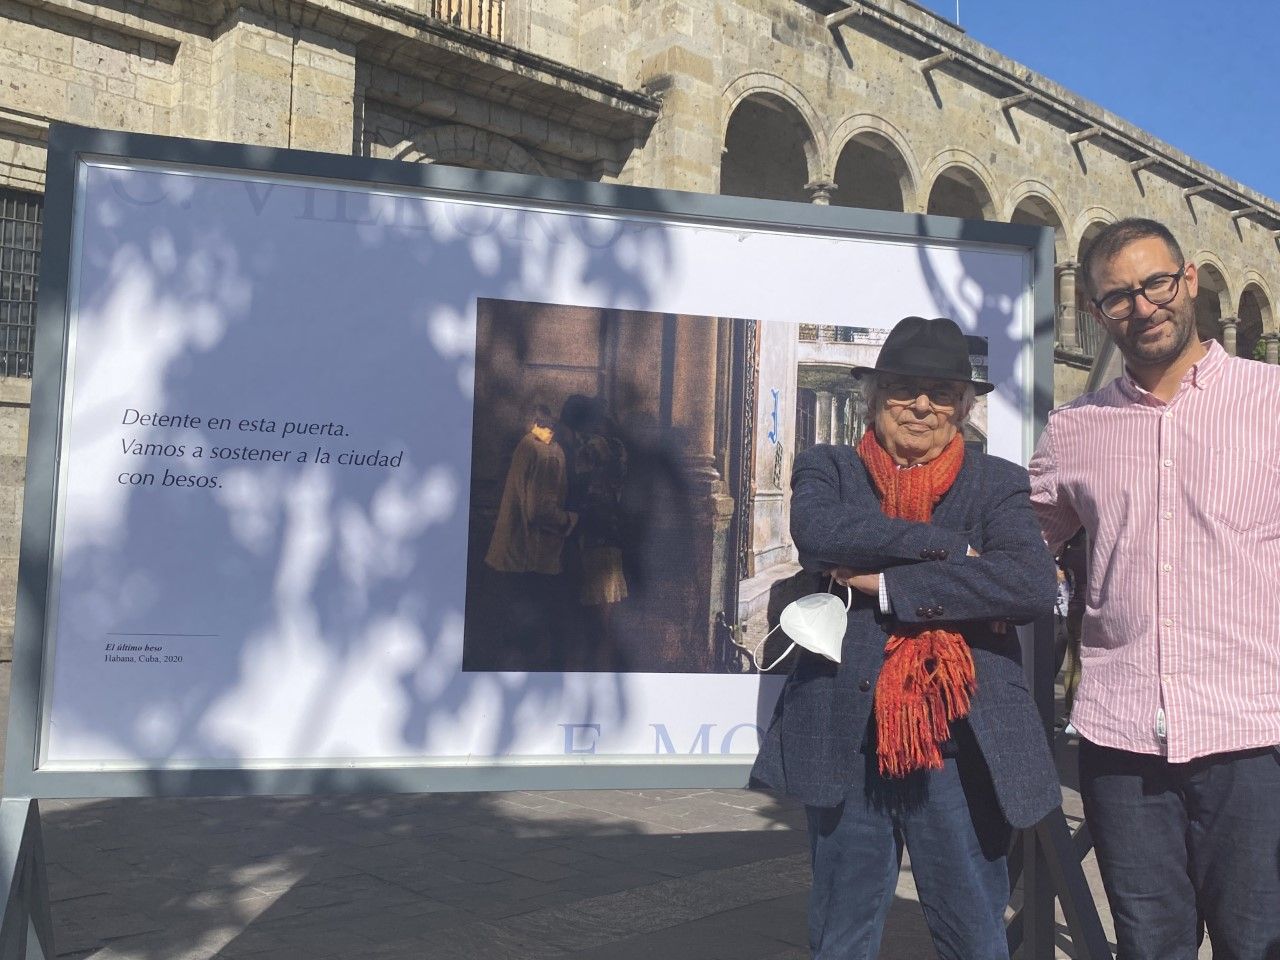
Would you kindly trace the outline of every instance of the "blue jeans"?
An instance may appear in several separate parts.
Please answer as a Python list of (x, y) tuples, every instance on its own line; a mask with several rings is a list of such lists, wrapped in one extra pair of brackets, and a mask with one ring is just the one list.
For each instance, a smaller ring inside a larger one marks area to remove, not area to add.
[(1196, 960), (1201, 931), (1207, 927), (1215, 960), (1280, 960), (1280, 748), (1264, 748), (1210, 756), (1177, 765), (1159, 757), (1103, 747), (1081, 740), (1079, 758), (1082, 796), (1116, 930), (1120, 960)]
[(986, 767), (970, 735), (960, 738), (959, 756), (946, 758), (943, 769), (915, 774), (899, 782), (880, 778), (873, 751), (869, 751), (865, 783), (849, 793), (842, 805), (832, 808), (807, 807), (814, 883), (809, 904), (809, 939), (814, 960), (876, 960), (886, 916), (894, 895), (904, 847), (908, 850), (919, 897), (938, 955), (943, 960), (1009, 960), (1003, 914), (1010, 895), (1006, 858), (1011, 832), (998, 808)]

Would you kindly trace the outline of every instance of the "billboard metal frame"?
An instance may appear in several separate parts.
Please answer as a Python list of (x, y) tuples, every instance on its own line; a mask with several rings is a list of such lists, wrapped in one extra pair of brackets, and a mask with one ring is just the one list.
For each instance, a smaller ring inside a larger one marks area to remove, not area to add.
[[(39, 294), (3, 806), (0, 810), (0, 890), (9, 900), (0, 934), (0, 957), (35, 955), (52, 946), (38, 817), (39, 798), (240, 796), (563, 789), (568, 788), (742, 787), (750, 766), (740, 758), (674, 756), (668, 761), (601, 756), (370, 765), (192, 767), (139, 769), (45, 770), (38, 764), (42, 687), (46, 666), (46, 621), (57, 507), (56, 483), (65, 392), (78, 175), (84, 160), (176, 165), (199, 171), (284, 176), (325, 184), (413, 190), (442, 198), (534, 203), (544, 207), (654, 216), (670, 221), (778, 229), (833, 236), (864, 236), (996, 248), (1029, 256), (1031, 309), (1030, 422), (1024, 424), (1026, 450), (1043, 427), (1052, 404), (1054, 233), (1048, 228), (958, 220), (952, 218), (669, 191), (243, 145), (118, 132), (55, 124), (50, 128), (44, 232)], [(1058, 856), (1048, 858), (1030, 830), (1023, 846), (1024, 876), (1031, 886), (1015, 933), (1037, 949), (1047, 942), (1052, 957), (1054, 881), (1069, 882), (1079, 904), (1082, 877)], [(1048, 735), (1052, 736), (1052, 668), (1044, 623), (1036, 643), (1025, 630), (1026, 660)], [(1052, 832), (1061, 844), (1065, 821)]]

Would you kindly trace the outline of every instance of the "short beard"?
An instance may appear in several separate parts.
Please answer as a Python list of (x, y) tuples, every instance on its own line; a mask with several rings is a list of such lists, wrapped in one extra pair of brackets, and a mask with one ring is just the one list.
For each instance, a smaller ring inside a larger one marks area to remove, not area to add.
[(1170, 343), (1160, 343), (1145, 346), (1127, 335), (1115, 341), (1128, 363), (1132, 366), (1152, 367), (1168, 363), (1181, 355), (1198, 331), (1194, 308), (1194, 301), (1184, 298), (1181, 302), (1168, 308), (1174, 328), (1174, 340)]

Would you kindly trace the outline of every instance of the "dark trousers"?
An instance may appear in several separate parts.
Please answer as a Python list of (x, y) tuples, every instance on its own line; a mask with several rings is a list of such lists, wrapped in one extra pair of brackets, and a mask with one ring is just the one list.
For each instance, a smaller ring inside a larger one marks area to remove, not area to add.
[(809, 908), (809, 939), (814, 960), (876, 960), (887, 913), (895, 893), (904, 845), (908, 851), (919, 897), (937, 952), (941, 960), (1008, 960), (1003, 914), (1010, 895), (1006, 856), (1011, 832), (998, 808), (987, 770), (974, 745), (945, 760), (944, 769), (916, 774), (902, 781), (886, 781), (877, 775), (873, 750), (868, 758), (867, 781), (836, 808), (807, 807), (814, 879)]
[(1082, 796), (1116, 930), (1120, 960), (1196, 960), (1200, 931), (1207, 927), (1215, 960), (1280, 960), (1280, 747), (1219, 754), (1175, 765), (1160, 757), (1106, 748), (1081, 740), (1079, 759)]

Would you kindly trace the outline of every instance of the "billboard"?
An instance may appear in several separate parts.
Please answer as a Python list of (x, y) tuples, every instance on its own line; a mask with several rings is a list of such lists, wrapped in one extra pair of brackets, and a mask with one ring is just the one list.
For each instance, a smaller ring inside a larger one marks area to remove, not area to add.
[(952, 316), (970, 335), (974, 372), (998, 385), (970, 422), (968, 440), (1025, 463), (1036, 417), (1035, 368), (1044, 365), (1052, 248), (1038, 229), (714, 197), (61, 128), (53, 132), (8, 774), (40, 795), (617, 785), (742, 784), (781, 684), (743, 656), (789, 599), (812, 588), (787, 534), (790, 462), (809, 444), (856, 440), (866, 422), (850, 366), (873, 362), (886, 330), (905, 314)]

